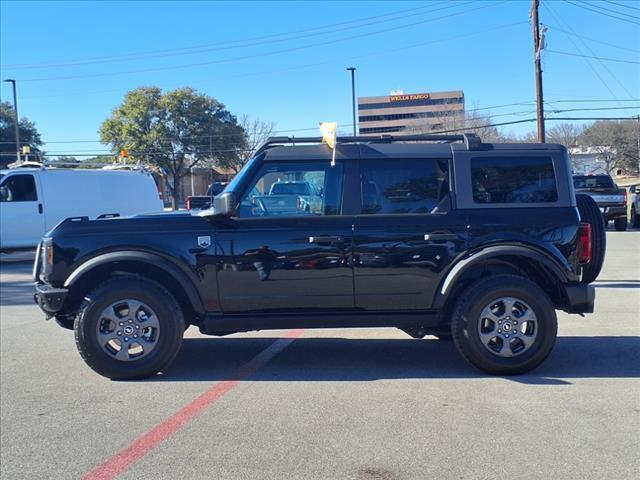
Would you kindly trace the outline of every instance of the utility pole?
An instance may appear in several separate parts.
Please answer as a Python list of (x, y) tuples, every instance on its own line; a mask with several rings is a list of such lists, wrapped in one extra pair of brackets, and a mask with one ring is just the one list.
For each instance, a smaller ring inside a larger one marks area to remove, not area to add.
[(20, 151), (19, 125), (18, 121), (19, 122), (16, 87), (16, 81), (13, 79), (5, 79), (4, 82), (11, 83), (13, 88), (14, 112), (15, 139), (16, 141), (16, 159), (19, 164), (21, 160)]
[(545, 143), (545, 129), (544, 118), (543, 95), (541, 61), (542, 37), (540, 33), (538, 10), (539, 8), (539, 0), (533, 0), (532, 11), (533, 34), (534, 46), (535, 79), (537, 107), (537, 120), (538, 142), (541, 143)]
[(357, 136), (356, 123), (356, 111), (355, 88), (355, 73), (356, 67), (348, 67), (347, 70), (351, 72), (352, 94), (352, 105), (353, 127), (353, 136)]

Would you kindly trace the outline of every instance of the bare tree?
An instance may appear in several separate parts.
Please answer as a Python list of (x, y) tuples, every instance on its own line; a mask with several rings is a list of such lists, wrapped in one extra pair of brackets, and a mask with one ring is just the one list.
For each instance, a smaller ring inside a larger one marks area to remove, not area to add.
[(583, 132), (584, 128), (578, 124), (572, 123), (561, 123), (557, 124), (546, 132), (546, 139), (547, 143), (554, 143), (561, 144), (568, 148), (570, 148), (578, 145), (578, 142)]
[(613, 120), (597, 121), (585, 128), (581, 139), (583, 143), (592, 147), (599, 155), (600, 159), (604, 162), (605, 168), (608, 173), (613, 174), (619, 169), (629, 172), (638, 172), (639, 153), (638, 140), (639, 131), (635, 121), (630, 120), (617, 121)]
[(417, 133), (431, 133), (435, 134), (440, 133), (446, 134), (475, 133), (485, 142), (503, 142), (512, 140), (512, 138), (499, 130), (496, 126), (493, 126), (493, 121), (490, 115), (485, 115), (474, 112), (469, 112), (463, 115), (462, 112), (454, 114), (446, 114), (439, 118), (437, 124), (426, 124), (406, 129), (406, 132)]
[(276, 125), (275, 121), (266, 121), (256, 118), (251, 118), (246, 114), (240, 116), (238, 122), (241, 127), (245, 132), (246, 142), (242, 149), (238, 151), (238, 155), (223, 163), (219, 162), (220, 166), (231, 169), (236, 173), (254, 156), (257, 150), (264, 141), (271, 136)]

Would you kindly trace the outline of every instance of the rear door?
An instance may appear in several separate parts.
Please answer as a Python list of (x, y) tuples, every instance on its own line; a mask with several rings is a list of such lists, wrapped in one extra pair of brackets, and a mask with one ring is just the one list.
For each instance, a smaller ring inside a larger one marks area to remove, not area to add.
[(415, 311), (429, 309), (443, 272), (464, 246), (466, 234), (465, 218), (451, 208), (450, 181), (450, 161), (445, 150), (431, 156), (425, 155), (415, 158), (395, 158), (391, 155), (384, 158), (362, 159), (360, 163), (360, 182), (361, 214), (356, 217), (354, 235), (354, 278), (356, 307), (365, 310)]
[[(353, 217), (342, 215), (342, 196), (344, 163), (341, 159), (332, 168), (329, 157), (326, 161), (266, 161), (242, 194), (238, 217), (216, 223), (216, 249), (219, 260), (218, 277), (219, 296), (223, 312), (235, 314), (280, 312), (284, 313), (341, 311), (353, 309), (353, 275), (349, 257), (351, 250)], [(271, 195), (284, 189), (272, 188), (279, 182), (309, 182), (316, 194), (312, 200), (293, 191), (288, 197), (282, 193)]]
[(35, 246), (44, 233), (44, 220), (42, 200), (39, 195), (38, 180), (34, 173), (13, 173), (5, 176), (0, 184), (0, 235), (3, 248), (15, 248)]

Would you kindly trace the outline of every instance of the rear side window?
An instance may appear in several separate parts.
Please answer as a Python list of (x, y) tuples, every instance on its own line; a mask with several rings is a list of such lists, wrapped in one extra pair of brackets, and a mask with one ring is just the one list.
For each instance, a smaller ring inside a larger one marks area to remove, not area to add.
[(475, 203), (486, 204), (521, 203), (542, 203), (557, 202), (558, 196), (555, 174), (551, 157), (479, 157), (471, 159), (471, 175), (473, 199)]
[(0, 187), (0, 201), (5, 202), (20, 202), (37, 201), (37, 196), (34, 177), (30, 174), (18, 174), (8, 176)]
[(448, 160), (430, 159), (377, 159), (361, 161), (361, 186), (362, 214), (397, 214), (420, 213), (424, 214), (435, 213), (440, 203), (447, 195), (449, 190), (448, 181)]

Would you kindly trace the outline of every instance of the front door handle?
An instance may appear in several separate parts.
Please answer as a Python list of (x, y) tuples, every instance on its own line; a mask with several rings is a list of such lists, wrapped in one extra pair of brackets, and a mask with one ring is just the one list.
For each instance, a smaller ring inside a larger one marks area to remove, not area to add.
[(322, 244), (341, 243), (343, 242), (343, 238), (339, 236), (310, 236), (309, 239), (309, 243)]
[(43, 212), (43, 207), (42, 203), (38, 203), (38, 211), (41, 215)]
[(459, 238), (458, 235), (451, 233), (433, 233), (429, 234), (425, 234), (424, 236), (424, 240), (455, 240)]

